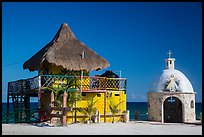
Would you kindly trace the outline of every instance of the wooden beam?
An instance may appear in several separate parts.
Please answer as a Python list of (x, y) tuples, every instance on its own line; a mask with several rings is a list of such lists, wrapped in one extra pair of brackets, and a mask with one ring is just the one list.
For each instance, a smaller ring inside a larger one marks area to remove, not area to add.
[(107, 92), (105, 92), (104, 95), (104, 123), (106, 123), (106, 102)]
[(62, 116), (63, 114), (62, 119), (62, 126), (66, 126), (67, 124), (66, 116), (67, 112), (66, 108), (67, 106), (67, 95), (66, 90), (63, 95), (63, 107)]
[[(55, 108), (54, 107), (54, 94), (55, 93), (51, 92), (51, 108)], [(52, 114), (53, 114), (53, 109), (51, 109), (51, 113), (50, 111), (51, 115), (50, 123), (53, 123), (54, 121)]]
[(23, 87), (22, 81), (23, 82), (21, 79), (20, 84), (20, 117), (19, 115), (20, 119), (20, 122), (22, 122), (22, 105), (23, 101), (22, 103), (23, 97), (22, 91)]
[[(39, 78), (38, 81), (38, 107), (40, 111), (41, 108), (41, 97), (42, 93), (41, 80), (41, 76), (37, 77)], [(40, 113), (38, 113), (38, 119), (39, 117), (38, 121), (41, 122), (40, 120), (41, 118), (40, 117)]]
[(7, 116), (6, 123), (10, 122), (9, 121), (9, 95), (10, 97), (9, 90), (9, 83), (8, 83), (7, 96)]

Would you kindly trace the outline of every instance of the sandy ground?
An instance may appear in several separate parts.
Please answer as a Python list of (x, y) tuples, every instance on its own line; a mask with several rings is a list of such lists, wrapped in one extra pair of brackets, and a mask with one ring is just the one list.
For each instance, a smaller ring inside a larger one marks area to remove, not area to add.
[(82, 124), (80, 123), (70, 124), (66, 126), (62, 127), (52, 127), (48, 125), (44, 124), (2, 124), (2, 135), (202, 135), (202, 125), (200, 124), (195, 124), (173, 123), (162, 123), (158, 122), (140, 121), (131, 121), (127, 123), (102, 123)]

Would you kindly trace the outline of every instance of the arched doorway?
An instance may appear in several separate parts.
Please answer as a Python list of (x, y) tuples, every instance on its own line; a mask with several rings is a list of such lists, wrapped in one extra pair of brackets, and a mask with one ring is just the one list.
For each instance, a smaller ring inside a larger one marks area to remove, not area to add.
[(163, 110), (164, 114), (164, 122), (167, 123), (179, 123), (183, 122), (182, 113), (182, 103), (177, 97), (171, 96), (167, 98), (164, 102), (163, 108), (164, 112)]

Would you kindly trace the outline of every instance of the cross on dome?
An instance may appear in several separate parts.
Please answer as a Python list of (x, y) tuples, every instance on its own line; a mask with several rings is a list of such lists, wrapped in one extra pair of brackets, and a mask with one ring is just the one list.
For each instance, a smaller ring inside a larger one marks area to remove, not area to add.
[(166, 69), (174, 69), (174, 63), (175, 59), (173, 58), (171, 58), (172, 51), (171, 53), (170, 49), (167, 54), (168, 54), (168, 58), (166, 59), (165, 60), (166, 65)]
[(167, 54), (168, 54), (169, 58), (171, 57), (172, 52), (169, 50)]

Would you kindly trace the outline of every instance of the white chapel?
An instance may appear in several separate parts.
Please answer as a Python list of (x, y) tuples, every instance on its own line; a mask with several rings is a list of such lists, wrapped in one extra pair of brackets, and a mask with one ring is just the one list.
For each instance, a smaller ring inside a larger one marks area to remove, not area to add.
[(168, 54), (169, 55), (167, 59), (165, 59), (165, 69), (162, 74), (157, 80), (153, 81), (153, 82), (147, 93), (148, 97), (148, 120), (153, 121), (159, 121), (163, 123), (192, 123), (196, 121), (195, 108), (195, 94), (196, 94), (193, 89), (192, 85), (185, 75), (180, 71), (175, 69), (175, 65), (174, 64), (175, 60), (176, 59), (171, 57), (171, 51), (169, 51)]

